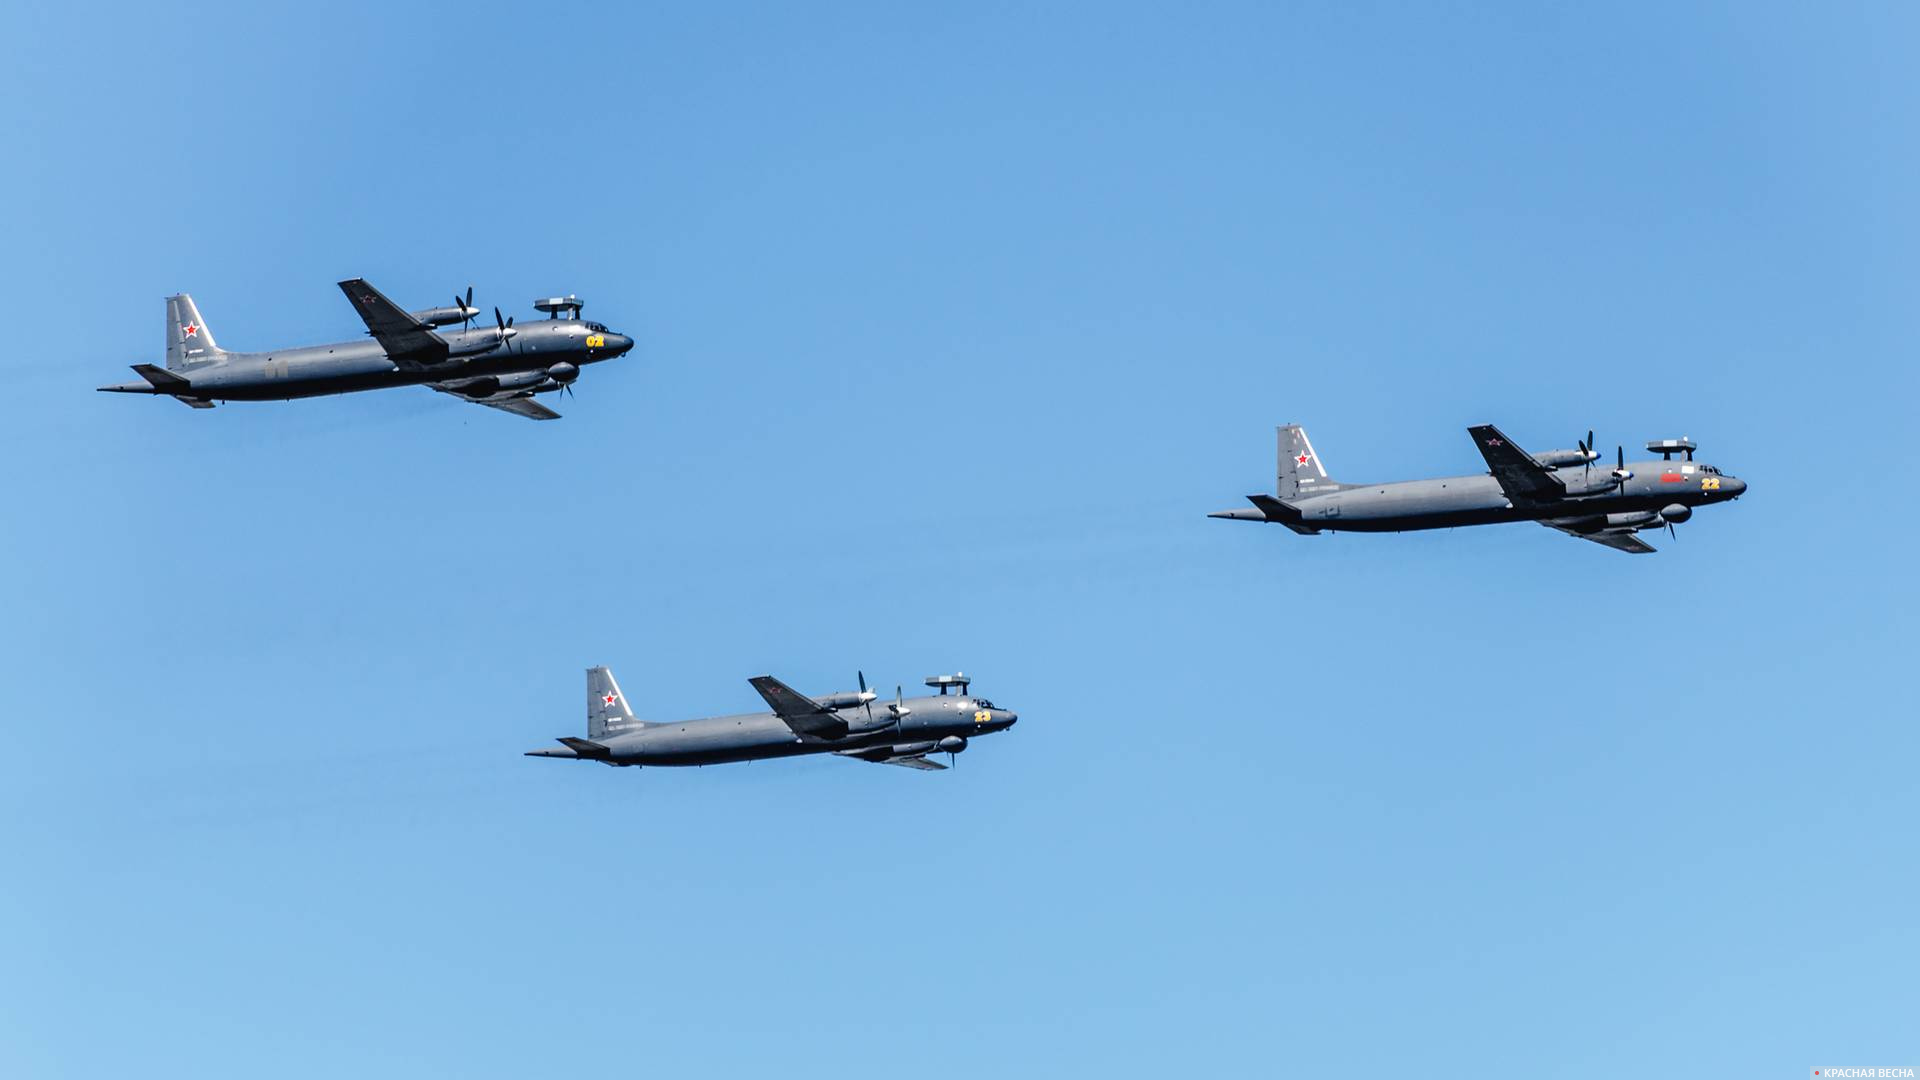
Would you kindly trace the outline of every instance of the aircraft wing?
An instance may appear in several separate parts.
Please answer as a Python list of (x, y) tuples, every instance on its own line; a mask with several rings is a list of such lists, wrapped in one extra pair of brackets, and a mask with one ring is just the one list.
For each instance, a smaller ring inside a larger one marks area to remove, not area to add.
[(364, 279), (349, 279), (338, 283), (374, 337), (395, 363), (405, 370), (419, 370), (448, 359), (449, 345), (431, 327), (396, 305)]
[(1496, 427), (1490, 424), (1472, 427), (1468, 430), (1486, 461), (1490, 471), (1510, 499), (1517, 504), (1535, 504), (1563, 499), (1566, 493), (1562, 482), (1531, 456), (1516, 446)]
[(929, 760), (923, 755), (904, 755), (875, 760), (879, 764), (900, 766), (925, 771), (942, 771), (948, 767)]
[(838, 756), (846, 756), (872, 763), (898, 766), (926, 771), (943, 771), (949, 767), (930, 760), (923, 754), (892, 754), (887, 746), (868, 750), (836, 752)]
[(560, 414), (520, 392), (507, 392), (485, 397), (473, 397), (463, 393), (456, 383), (428, 383), (430, 388), (459, 398), (463, 400), (535, 420), (550, 420), (560, 418)]
[(849, 732), (846, 723), (838, 718), (832, 710), (798, 692), (772, 676), (760, 676), (749, 680), (754, 689), (765, 699), (771, 710), (797, 734), (831, 738), (843, 737)]
[(1654, 553), (1658, 550), (1638, 537), (1636, 529), (1615, 529), (1592, 532), (1581, 532), (1553, 520), (1543, 520), (1541, 524), (1578, 538), (1591, 541), (1614, 549), (1632, 554)]

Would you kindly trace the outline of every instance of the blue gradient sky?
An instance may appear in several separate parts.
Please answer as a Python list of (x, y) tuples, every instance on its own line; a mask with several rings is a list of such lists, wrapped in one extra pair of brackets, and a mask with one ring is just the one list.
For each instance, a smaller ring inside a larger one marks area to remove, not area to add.
[[(1472, 6), (1086, 5), (567, 7), (538, 20), (517, 4), (156, 7), (22, 4), (0, 10), (5, 294), (12, 298), (0, 563), (0, 970), (0, 1075), (61, 1077), (1169, 1075), (1794, 1076), (1811, 1063), (1920, 1060), (1914, 762), (1911, 438), (1920, 238), (1916, 15), (1901, 6)], [(585, 375), (563, 421), (539, 426), (420, 390), (202, 412), (91, 391), (161, 354), (162, 296), (188, 289), (228, 348), (357, 336), (334, 280), (361, 274), (416, 308), (465, 287), (525, 319), (532, 296), (574, 290), (639, 348)], [(1635, 559), (1531, 527), (1317, 540), (1203, 517), (1271, 484), (1273, 424), (1306, 422), (1335, 476), (1359, 481), (1476, 470), (1464, 426), (1492, 420), (1530, 449), (1688, 434), (1754, 490)], [(699, 770), (604, 770), (518, 756), (581, 726), (581, 668), (608, 662), (646, 716), (752, 708), (747, 676), (770, 671), (809, 691), (962, 668), (1024, 721), (935, 776), (829, 759)]]

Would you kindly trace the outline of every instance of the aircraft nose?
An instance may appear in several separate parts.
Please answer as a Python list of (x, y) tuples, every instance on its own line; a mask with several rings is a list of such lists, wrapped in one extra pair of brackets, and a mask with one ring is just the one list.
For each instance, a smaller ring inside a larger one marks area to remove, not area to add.
[(1728, 491), (1730, 498), (1737, 498), (1747, 490), (1747, 482), (1738, 478), (1726, 477), (1723, 482), (1724, 489)]
[(609, 339), (609, 351), (615, 356), (623, 355), (633, 348), (634, 342), (631, 337), (621, 334), (610, 334)]
[(1004, 711), (1004, 722), (1005, 726), (1011, 728), (1018, 720), (1018, 714), (1010, 711)]

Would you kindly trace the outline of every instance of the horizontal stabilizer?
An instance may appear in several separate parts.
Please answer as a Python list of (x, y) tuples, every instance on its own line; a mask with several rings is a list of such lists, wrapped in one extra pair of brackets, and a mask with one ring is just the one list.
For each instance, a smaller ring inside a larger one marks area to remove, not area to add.
[(1246, 497), (1255, 509), (1250, 510), (1242, 509), (1216, 512), (1209, 514), (1210, 518), (1257, 521), (1282, 524), (1294, 532), (1304, 535), (1315, 535), (1320, 531), (1305, 524), (1305, 517), (1299, 509), (1273, 496), (1264, 494), (1254, 494)]
[(189, 391), (191, 386), (189, 379), (152, 364), (131, 365), (133, 370), (140, 375), (160, 393), (178, 394)]
[(194, 393), (190, 379), (163, 368), (149, 364), (132, 365), (132, 369), (141, 376), (143, 381), (125, 383), (99, 387), (102, 392), (132, 393), (171, 396), (192, 408), (209, 409), (215, 406), (206, 398), (190, 396)]
[(572, 750), (579, 756), (585, 758), (603, 759), (609, 757), (611, 753), (610, 748), (602, 744), (586, 739), (575, 737), (561, 737), (557, 741)]

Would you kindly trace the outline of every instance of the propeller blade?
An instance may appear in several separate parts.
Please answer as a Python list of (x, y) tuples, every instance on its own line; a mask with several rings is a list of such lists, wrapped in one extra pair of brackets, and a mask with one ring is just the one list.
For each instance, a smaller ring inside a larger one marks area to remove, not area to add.
[(868, 719), (872, 719), (871, 699), (867, 697), (867, 686), (864, 679), (864, 675), (863, 671), (857, 671), (858, 685)]

